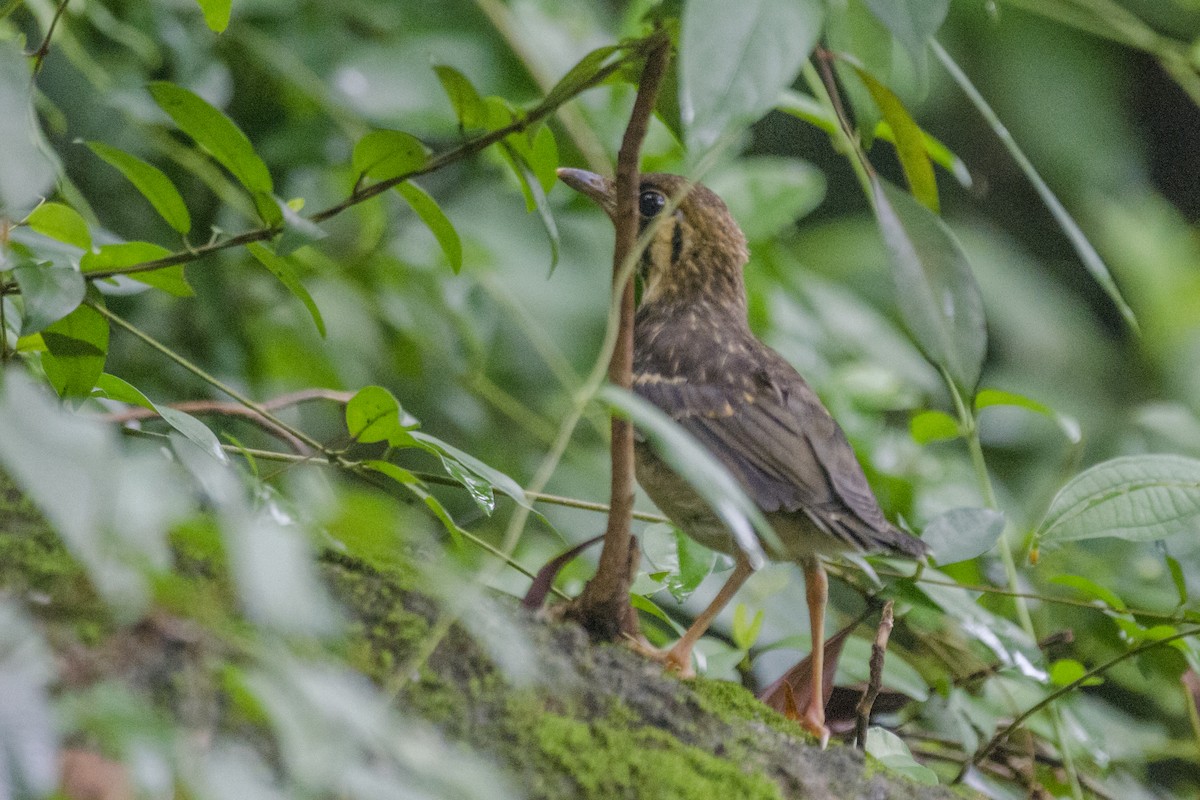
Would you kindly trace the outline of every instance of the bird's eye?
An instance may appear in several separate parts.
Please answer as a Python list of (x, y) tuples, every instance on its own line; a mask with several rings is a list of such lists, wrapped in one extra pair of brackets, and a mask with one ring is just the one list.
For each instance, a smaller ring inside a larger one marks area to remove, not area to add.
[(639, 210), (642, 217), (651, 218), (658, 214), (666, 206), (666, 199), (663, 194), (655, 190), (645, 190), (640, 193), (639, 200)]

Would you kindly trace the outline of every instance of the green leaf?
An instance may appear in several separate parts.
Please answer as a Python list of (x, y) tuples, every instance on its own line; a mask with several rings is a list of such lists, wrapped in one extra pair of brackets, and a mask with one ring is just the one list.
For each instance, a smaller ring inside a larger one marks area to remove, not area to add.
[(682, 635), (684, 630), (672, 617), (665, 612), (650, 598), (640, 594), (632, 594), (630, 597), (630, 602), (633, 607), (638, 610), (648, 614), (660, 621), (669, 628), (674, 630), (677, 635)]
[(658, 455), (699, 493), (730, 530), (733, 541), (756, 568), (766, 562), (759, 536), (774, 550), (784, 551), (777, 535), (763, 516), (761, 511), (724, 467), (701, 445), (676, 423), (649, 402), (611, 385), (600, 390), (598, 397), (613, 409), (629, 416), (640, 432), (646, 436)]
[(467, 78), (455, 68), (445, 65), (435, 65), (433, 68), (449, 99), (460, 124), (463, 129), (475, 129), (488, 127), (488, 112), (481, 97)]
[(58, 267), (46, 262), (41, 264), (24, 264), (13, 269), (12, 274), (21, 289), (24, 305), (24, 310), (20, 334), (24, 336), (43, 330), (71, 313), (84, 300), (86, 284), (81, 274), (70, 267)]
[[(777, 110), (802, 120), (830, 134), (835, 134), (839, 124), (834, 114), (821, 105), (809, 95), (791, 90), (784, 90), (781, 94), (776, 106)], [(941, 141), (922, 129), (922, 141), (929, 158), (948, 172), (965, 188), (972, 188), (973, 180), (964, 162)], [(874, 132), (875, 137), (894, 144), (897, 138), (890, 125), (880, 119)]]
[(921, 538), (930, 548), (937, 564), (942, 566), (972, 559), (990, 550), (995, 544), (1003, 532), (1005, 524), (1004, 514), (996, 510), (984, 508), (956, 508), (934, 517), (923, 529)]
[(352, 156), (353, 167), (360, 175), (364, 175), (376, 181), (385, 181), (417, 171), (427, 163), (429, 150), (420, 140), (409, 134), (395, 130), (376, 130), (366, 135), (355, 145)]
[(529, 163), (540, 183), (544, 192), (548, 193), (553, 187), (557, 180), (557, 170), (559, 166), (559, 154), (557, 141), (552, 128), (547, 125), (542, 125), (537, 128), (530, 154)]
[(363, 461), (364, 467), (380, 473), (394, 480), (420, 499), (441, 523), (446, 531), (450, 534), (456, 546), (461, 546), (464, 538), (462, 530), (437, 498), (427, 492), (419, 480), (409, 471), (388, 462), (377, 460)]
[(109, 322), (95, 309), (86, 305), (81, 305), (68, 315), (42, 331), (42, 337), (48, 350), (42, 357), (43, 368), (50, 383), (61, 397), (88, 397), (103, 371), (107, 353), (109, 337)]
[(462, 245), (458, 234), (453, 225), (434, 199), (420, 187), (409, 181), (396, 185), (396, 189), (433, 234), (446, 257), (454, 273), (458, 274), (462, 267)]
[(249, 139), (226, 115), (189, 90), (165, 81), (150, 83), (149, 91), (160, 108), (174, 120), (178, 127), (204, 148), (238, 180), (255, 198), (260, 214), (267, 220), (263, 205), (258, 199), (258, 195), (273, 196), (273, 183), (269, 170), (255, 151)]
[(977, 412), (992, 406), (1010, 406), (1022, 408), (1034, 412), (1054, 421), (1068, 440), (1075, 445), (1082, 441), (1082, 432), (1078, 421), (1056, 411), (1040, 402), (1016, 393), (993, 389), (984, 389), (977, 393), (974, 403)]
[(527, 211), (537, 210), (548, 235), (551, 249), (551, 259), (550, 270), (553, 271), (558, 262), (560, 247), (560, 236), (549, 204), (539, 179), (533, 172), (522, 155), (515, 150), (505, 140), (501, 150), (505, 155), (519, 181), (526, 198)]
[(913, 195), (935, 214), (939, 212), (939, 202), (937, 186), (931, 161), (927, 152), (922, 131), (897, 96), (865, 70), (856, 68), (856, 72), (864, 83), (895, 136), (895, 145), (898, 158)]
[(202, 11), (206, 24), (213, 32), (222, 33), (228, 26), (231, 15), (232, 0), (196, 0)]
[(1037, 531), (1037, 538), (1044, 542), (1053, 543), (1110, 536), (1132, 541), (1151, 541), (1182, 533), (1195, 533), (1200, 519), (1200, 461), (1176, 455), (1157, 454), (1120, 457), (1094, 466), (1069, 481), (1054, 498)]
[(1116, 306), (1129, 326), (1137, 332), (1138, 328), (1136, 317), (1114, 281), (1109, 270), (1095, 249), (1066, 209), (1054, 194), (996, 114), (967, 76), (939, 43), (931, 41), (934, 52), (947, 70), (984, 118), (1033, 186), (1069, 240), (1087, 269)]
[(1176, 558), (1165, 552), (1165, 545), (1163, 551), (1164, 560), (1167, 566), (1177, 593), (1180, 607), (1184, 605), (1189, 601), (1189, 595), (1186, 578), (1180, 561)]
[[(85, 254), (79, 263), (84, 274), (114, 270), (161, 259), (174, 255), (170, 250), (149, 242), (127, 242), (103, 245), (95, 252)], [(182, 263), (153, 270), (128, 274), (129, 278), (162, 290), (174, 296), (182, 297), (191, 296), (194, 292), (186, 280)]]
[(720, 0), (692, 0), (683, 6), (679, 47), (680, 104), (690, 150), (706, 151), (731, 129), (755, 121), (773, 106), (781, 90), (791, 85), (819, 37), (824, 13), (819, 0), (748, 0), (739, 4)]
[(1053, 418), (1055, 412), (1043, 403), (1013, 392), (993, 389), (983, 389), (977, 393), (974, 403), (976, 409), (980, 410), (992, 406), (1004, 405), (1020, 407), (1048, 417)]
[(745, 604), (739, 602), (734, 611), (733, 626), (731, 632), (734, 643), (739, 650), (748, 651), (756, 642), (760, 633), (765, 617), (764, 610), (758, 609), (752, 619), (747, 619), (748, 611)]
[(177, 189), (164, 172), (141, 159), (103, 143), (93, 141), (86, 143), (87, 147), (104, 161), (120, 171), (151, 204), (157, 212), (174, 230), (185, 235), (190, 231), (191, 221), (187, 206)]
[(739, 159), (735, 168), (717, 172), (706, 180), (707, 185), (722, 198), (750, 242), (771, 240), (794, 225), (796, 220), (815, 210), (825, 196), (826, 184), (823, 172), (798, 159), (770, 156), (759, 156)]
[(872, 181), (875, 214), (890, 258), (899, 311), (908, 331), (928, 359), (947, 374), (965, 394), (971, 395), (979, 379), (987, 344), (986, 326), (980, 291), (961, 247), (941, 220), (907, 193), (875, 177)]
[(1069, 574), (1053, 575), (1049, 580), (1053, 583), (1074, 589), (1089, 599), (1099, 600), (1112, 609), (1123, 612), (1128, 608), (1123, 600), (1114, 592), (1090, 579), (1081, 576)]
[(410, 434), (417, 444), (430, 452), (434, 452), (445, 461), (448, 460), (456, 463), (458, 467), (485, 481), (492, 489), (500, 491), (527, 509), (532, 509), (532, 505), (529, 501), (523, 488), (510, 476), (490, 466), (474, 456), (422, 431), (410, 430)]
[(103, 373), (97, 380), (93, 395), (102, 397), (151, 410), (155, 410), (155, 405), (138, 389), (123, 379), (109, 373)]
[(693, 540), (680, 530), (676, 529), (674, 533), (677, 562), (677, 569), (668, 575), (666, 581), (666, 588), (679, 603), (685, 601), (713, 571), (716, 563), (716, 553)]
[(946, 16), (950, 0), (865, 0), (866, 4), (879, 20), (884, 23), (897, 39), (909, 52), (915, 60), (923, 60), (925, 47), (928, 40), (941, 26)]
[(26, 614), (19, 601), (9, 596), (0, 598), (0, 685), (4, 691), (4, 711), (0, 718), (0, 764), (4, 764), (0, 780), (0, 791), (7, 797), (49, 797), (55, 794), (59, 779), (61, 745), (56, 718), (60, 716), (51, 705), (50, 685), (58, 670), (42, 632)]
[(934, 410), (917, 413), (910, 421), (910, 434), (917, 443), (923, 445), (935, 442), (951, 440), (962, 436), (962, 431), (957, 420), (945, 412)]
[(166, 423), (208, 455), (223, 463), (227, 462), (228, 458), (221, 445), (220, 441), (210, 428), (194, 416), (166, 405), (155, 404), (155, 409)]
[(0, 148), (0, 213), (11, 219), (19, 219), (42, 198), (53, 182), (57, 173), (55, 163), (47, 154), (53, 152), (45, 140), (35, 114), (32, 94), (37, 84), (31, 77), (29, 59), (23, 54), (21, 36), (10, 35), (0, 41), (0, 140), (3, 144)]
[[(1058, 686), (1067, 686), (1083, 678), (1087, 673), (1085, 666), (1076, 659), (1057, 659), (1050, 667), (1048, 672), (1051, 683)], [(1086, 679), (1081, 685), (1086, 686), (1100, 685), (1104, 680), (1098, 675)]]
[(623, 48), (619, 45), (607, 45), (591, 51), (572, 67), (548, 92), (542, 102), (542, 106), (557, 106), (566, 99), (576, 94), (609, 60), (612, 55)]
[(916, 782), (925, 785), (934, 786), (938, 784), (937, 774), (932, 770), (917, 763), (904, 741), (891, 732), (879, 727), (870, 727), (867, 732), (865, 747), (866, 752), (891, 771), (907, 776)]
[(93, 396), (102, 396), (155, 411), (170, 426), (206, 453), (222, 463), (228, 462), (228, 458), (217, 437), (205, 424), (190, 414), (166, 405), (161, 405), (153, 402), (137, 388), (115, 375), (104, 373), (97, 379)]
[(297, 298), (305, 305), (322, 339), (326, 336), (326, 328), (320, 311), (311, 295), (299, 279), (290, 262), (286, 259), (277, 255), (260, 243), (251, 243), (246, 246), (248, 251), (265, 267)]
[(415, 446), (416, 442), (402, 421), (400, 404), (391, 392), (381, 386), (367, 386), (359, 390), (348, 402), (345, 409), (346, 424), (351, 436), (363, 443), (374, 443), (386, 440), (391, 447), (404, 447)]
[(74, 209), (59, 203), (47, 202), (40, 205), (25, 219), (30, 228), (55, 240), (80, 248), (86, 252), (91, 250), (92, 240), (86, 221)]
[(413, 473), (392, 463), (379, 460), (369, 460), (363, 462), (363, 466), (367, 468), (380, 473), (403, 485), (419, 485), (420, 481)]

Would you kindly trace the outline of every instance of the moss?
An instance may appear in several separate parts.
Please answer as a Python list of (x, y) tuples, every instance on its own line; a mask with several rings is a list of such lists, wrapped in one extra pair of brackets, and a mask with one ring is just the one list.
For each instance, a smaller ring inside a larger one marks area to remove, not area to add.
[(698, 679), (687, 682), (703, 709), (725, 722), (736, 723), (751, 720), (757, 721), (782, 734), (811, 741), (816, 740), (796, 723), (762, 703), (750, 692), (742, 686), (728, 681)]
[(511, 693), (504, 708), (504, 749), (497, 755), (518, 767), (532, 800), (567, 796), (587, 800), (652, 797), (664, 800), (684, 800), (729, 797), (768, 800), (781, 798), (779, 787), (765, 776), (743, 770), (735, 759), (686, 744), (666, 731), (645, 724), (636, 713), (616, 699), (610, 700), (604, 714), (597, 715), (580, 702), (581, 698), (547, 697), (531, 690)]
[(65, 624), (76, 638), (85, 642), (96, 642), (111, 630), (111, 617), (91, 586), (85, 571), (73, 558), (30, 501), (19, 492), (4, 474), (0, 472), (0, 588), (30, 598), (29, 607), (45, 621)]
[(780, 798), (778, 787), (762, 776), (748, 774), (732, 763), (697, 748), (684, 745), (663, 731), (645, 727), (628, 728), (622, 724), (603, 721), (586, 722), (552, 714), (543, 714), (535, 723), (532, 734), (544, 760), (556, 771), (568, 775), (576, 790), (571, 796), (586, 798), (654, 797), (663, 800), (688, 800), (692, 798), (735, 797), (748, 800)]

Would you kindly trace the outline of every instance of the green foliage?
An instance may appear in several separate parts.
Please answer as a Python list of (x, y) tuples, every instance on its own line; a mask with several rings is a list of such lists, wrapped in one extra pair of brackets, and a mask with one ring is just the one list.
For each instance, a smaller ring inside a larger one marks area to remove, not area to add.
[[(523, 785), (461, 750), (451, 759), (427, 758), (445, 744), (428, 720), (461, 739), (464, 685), (433, 690), (419, 661), (440, 649), (455, 617), (473, 620), (480, 585), (520, 597), (538, 565), (604, 527), (607, 412), (627, 413), (730, 524), (740, 547), (759, 562), (774, 533), (728, 474), (660, 415), (603, 384), (612, 330), (610, 223), (553, 187), (558, 166), (611, 163), (649, 45), (670, 36), (675, 53), (644, 149), (645, 167), (686, 173), (717, 190), (745, 231), (754, 255), (746, 273), (751, 325), (805, 374), (847, 432), (890, 519), (922, 535), (934, 557), (920, 572), (885, 561), (835, 561), (830, 626), (856, 617), (877, 594), (896, 600), (897, 625), (882, 674), (898, 710), (878, 713), (866, 747), (883, 768), (929, 784), (964, 777), (996, 798), (1038, 791), (1065, 797), (1195, 794), (1194, 696), (1184, 688), (1200, 661), (1196, 528), (1200, 521), (1200, 370), (1195, 187), (1163, 178), (1162, 163), (1185, 175), (1189, 145), (1154, 132), (1185, 129), (1200, 97), (1192, 10), (1178, 4), (1003, 1), (991, 17), (983, 5), (932, 0), (702, 0), (625, 8), (580, 2), (356, 4), (279, 9), (204, 0), (196, 4), (71, 4), (50, 28), (50, 4), (0, 4), (0, 469), (49, 521), (71, 558), (52, 563), (1, 485), (0, 694), (24, 705), (0, 711), (0, 795), (46, 795), (61, 741), (89, 741), (128, 766), (141, 793), (196, 796), (493, 797)], [(773, 797), (778, 787), (617, 713), (593, 726), (563, 709), (538, 708), (521, 735), (545, 768), (573, 772), (577, 792), (601, 797), (641, 776), (647, 797), (718, 791)], [(765, 685), (809, 647), (795, 571), (769, 564), (755, 575), (700, 648), (709, 674)], [(635, 529), (645, 553), (633, 600), (656, 644), (717, 588), (729, 562), (663, 522), (641, 498)], [(161, 624), (210, 660), (155, 679), (220, 694), (232, 716), (199, 748), (192, 720), (119, 671), (83, 686), (65, 679), (76, 648), (112, 653)], [(367, 632), (416, 642), (407, 654), (355, 650), (360, 621), (332, 600), (318, 551), (432, 579), (440, 606)], [(838, 682), (868, 680), (869, 629), (846, 642)], [(1004, 739), (1015, 719), (1037, 759), (1016, 769)], [(555, 588), (575, 595), (593, 567), (584, 558), (564, 569)], [(526, 650), (505, 641), (503, 667), (517, 683)], [(1170, 80), (1191, 100), (1154, 106)], [(392, 690), (414, 679), (431, 694)]]
[(187, 235), (191, 228), (191, 219), (184, 200), (170, 179), (158, 168), (137, 157), (100, 142), (88, 142), (87, 146), (99, 157), (122, 173), (152, 205), (168, 224), (181, 234)]
[(823, 16), (822, 6), (813, 0), (755, 0), (736, 6), (717, 0), (695, 0), (684, 5), (679, 40), (679, 78), (680, 106), (690, 148), (703, 152), (734, 129), (755, 120), (773, 106), (780, 91), (790, 86), (820, 35)]
[(931, 362), (946, 373), (963, 393), (972, 395), (980, 376), (987, 343), (987, 336), (982, 297), (964, 252), (941, 220), (912, 197), (887, 183), (876, 180), (871, 187), (877, 220), (893, 266), (893, 278), (899, 310), (911, 335)]

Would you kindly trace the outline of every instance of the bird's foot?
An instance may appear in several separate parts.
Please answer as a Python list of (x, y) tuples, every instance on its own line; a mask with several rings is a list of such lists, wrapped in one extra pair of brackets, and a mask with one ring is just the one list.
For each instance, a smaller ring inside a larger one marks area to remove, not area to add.
[(830, 738), (830, 731), (825, 725), (825, 716), (823, 707), (816, 704), (809, 704), (801, 716), (796, 720), (803, 729), (818, 739), (822, 750), (826, 748)]
[(692, 662), (692, 647), (683, 645), (683, 641), (668, 649), (656, 648), (644, 639), (630, 641), (631, 648), (636, 652), (653, 661), (662, 665), (665, 671), (676, 674), (685, 679), (697, 677)]

